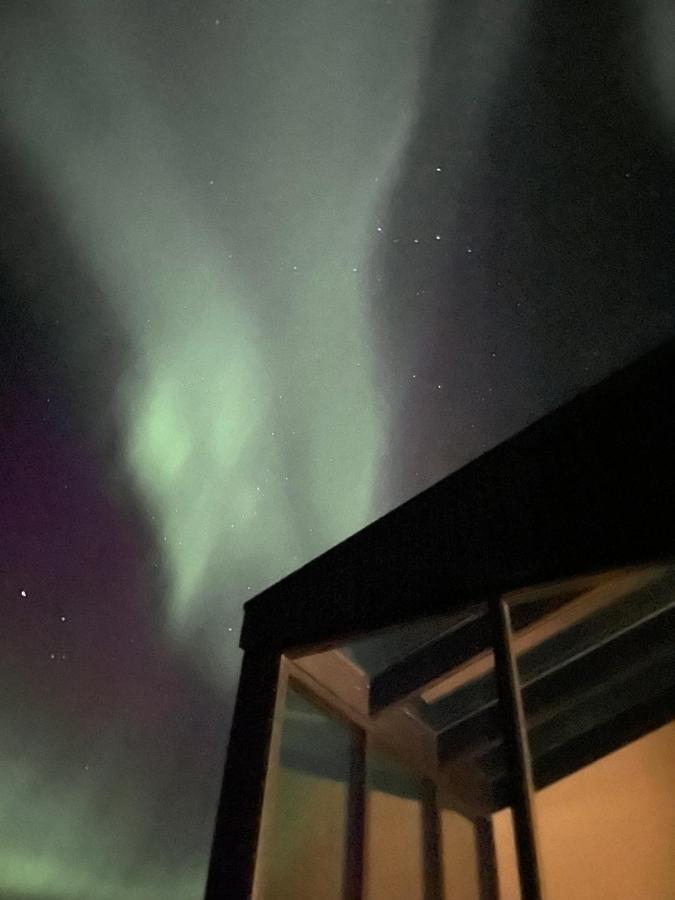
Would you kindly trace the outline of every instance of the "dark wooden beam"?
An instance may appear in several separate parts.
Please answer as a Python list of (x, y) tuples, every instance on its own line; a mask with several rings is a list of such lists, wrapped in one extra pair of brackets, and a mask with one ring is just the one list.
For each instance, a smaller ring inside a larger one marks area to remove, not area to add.
[[(562, 631), (519, 657), (519, 677), (529, 709), (533, 710), (555, 696), (560, 700), (564, 685), (581, 690), (588, 673), (597, 672), (596, 678), (606, 678), (611, 672), (612, 658), (623, 668), (626, 660), (623, 654), (633, 646), (640, 656), (654, 636), (658, 641), (659, 633), (667, 633), (675, 627), (675, 578), (670, 573), (666, 579), (648, 586)], [(460, 688), (452, 695), (433, 704), (430, 721), (437, 726), (445, 719), (438, 741), (439, 758), (443, 761), (460, 755), (479, 743), (498, 740), (499, 734), (494, 673), (490, 673)]]
[(499, 884), (496, 851), (493, 826), (491, 817), (478, 817), (474, 823), (474, 828), (476, 845), (479, 889), (479, 900), (499, 900)]
[[(306, 658), (302, 657), (287, 661), (289, 675), (310, 694), (341, 717), (362, 728), (380, 743), (385, 746), (410, 769), (433, 778), (437, 771), (436, 736), (429, 727), (414, 717), (405, 715), (403, 709), (393, 708), (375, 719), (367, 715), (367, 684), (353, 663), (346, 668), (340, 667), (341, 676), (333, 681), (335, 670), (333, 665), (325, 666), (323, 662), (339, 650)], [(349, 670), (357, 680), (343, 678)], [(305, 744), (311, 750), (315, 745), (311, 741)]]
[(442, 676), (487, 648), (490, 642), (490, 631), (485, 604), (470, 610), (466, 618), (447, 631), (393, 663), (383, 671), (372, 676), (370, 682), (369, 701), (371, 714), (376, 714), (388, 706), (418, 691), (430, 682)]
[(429, 780), (425, 780), (423, 785), (422, 808), (422, 821), (423, 839), (422, 843), (424, 886), (424, 900), (444, 900), (444, 890), (441, 825), (435, 784)]
[[(549, 703), (529, 719), (529, 739), (533, 762), (535, 782), (538, 782), (547, 760), (557, 748), (572, 745), (579, 736), (595, 732), (604, 726), (610, 727), (628, 710), (646, 706), (655, 698), (675, 687), (675, 643), (670, 633), (666, 632), (661, 635), (660, 646), (645, 648), (643, 655), (638, 648), (633, 648), (617, 659), (616, 670), (604, 673), (600, 670), (598, 679), (590, 683), (581, 683), (573, 695), (556, 694), (554, 685)], [(476, 764), (492, 781), (504, 770), (503, 756), (498, 746), (476, 758)]]
[(366, 766), (366, 734), (362, 729), (353, 727), (347, 806), (345, 874), (344, 894), (345, 900), (362, 900), (363, 892), (365, 845)]
[(576, 738), (571, 742), (555, 749), (540, 760), (539, 772), (535, 779), (536, 789), (542, 789), (560, 779), (568, 776), (582, 767), (590, 764), (669, 723), (675, 718), (675, 686), (671, 686), (660, 693), (629, 709), (625, 709), (611, 720), (603, 723)]
[(279, 678), (280, 658), (278, 654), (248, 652), (243, 658), (212, 845), (205, 900), (249, 900), (253, 886), (270, 745), (272, 734)]
[[(675, 687), (671, 686), (643, 703), (623, 711), (612, 719), (598, 724), (595, 728), (576, 736), (574, 740), (556, 748), (537, 761), (537, 771), (535, 777), (535, 785), (538, 790), (542, 789), (613, 752), (671, 722), (675, 716)], [(504, 775), (494, 783), (495, 812), (509, 805), (510, 792), (508, 775)]]
[[(472, 608), (453, 626), (394, 662), (384, 670), (372, 676), (370, 681), (369, 700), (371, 714), (377, 714), (390, 705), (401, 701), (420, 691), (430, 683), (448, 674), (490, 647), (491, 633), (486, 604), (479, 604)], [(523, 604), (514, 609), (514, 624), (516, 628), (523, 628), (560, 607), (566, 600), (564, 594), (546, 597), (539, 602)]]
[(523, 900), (541, 900), (543, 895), (537, 842), (532, 768), (516, 658), (514, 653), (509, 606), (503, 599), (496, 598), (491, 604), (491, 613), (493, 628), (493, 643), (498, 696), (509, 772), (520, 885)]
[(675, 416), (675, 341), (671, 341), (582, 394), (297, 571), (246, 604), (242, 640), (243, 648), (290, 648), (334, 642), (428, 615), (461, 613), (471, 604), (531, 585), (627, 566), (672, 559), (675, 552)]

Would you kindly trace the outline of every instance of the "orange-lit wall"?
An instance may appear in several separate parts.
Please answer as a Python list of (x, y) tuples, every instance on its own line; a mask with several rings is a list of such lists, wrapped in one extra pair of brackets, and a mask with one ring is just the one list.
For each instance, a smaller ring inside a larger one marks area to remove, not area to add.
[(367, 837), (365, 865), (365, 900), (422, 900), (423, 893), (422, 848), (422, 826), (420, 804), (415, 801), (371, 790), (368, 797)]
[[(675, 722), (664, 727), (537, 793), (537, 820), (546, 900), (664, 900), (675, 897)], [(515, 900), (519, 897), (516, 875), (515, 854), (508, 813), (503, 812), (494, 817), (499, 864), (501, 895), (504, 900)]]
[[(675, 897), (675, 724), (671, 724), (553, 785), (537, 794), (538, 827), (547, 900), (664, 900)], [(264, 876), (258, 880), (257, 900), (341, 900), (346, 785), (282, 770), (279, 774), (279, 806), (263, 860)], [(369, 793), (365, 900), (422, 900), (421, 809), (417, 802), (375, 792)], [(456, 900), (475, 900), (478, 896), (474, 839), (471, 825), (461, 817), (446, 811), (442, 813), (444, 871), (447, 897)], [(502, 900), (516, 900), (519, 896), (509, 812), (494, 816)]]
[(473, 823), (456, 813), (444, 809), (441, 814), (443, 863), (445, 894), (446, 900), (479, 900), (479, 888), (474, 829)]
[[(272, 828), (260, 860), (255, 900), (341, 900), (342, 868), (344, 856), (344, 819), (345, 785), (281, 769), (278, 784), (279, 795)], [(422, 829), (420, 804), (415, 801), (371, 790), (368, 794), (364, 900), (423, 900)], [(446, 895), (453, 900), (477, 900), (478, 894), (474, 838), (471, 823), (459, 816), (444, 810), (442, 817), (442, 846)]]
[(346, 786), (337, 782), (279, 768), (276, 787), (277, 793), (264, 846), (259, 854), (254, 896), (256, 900), (343, 900), (342, 883), (344, 854)]

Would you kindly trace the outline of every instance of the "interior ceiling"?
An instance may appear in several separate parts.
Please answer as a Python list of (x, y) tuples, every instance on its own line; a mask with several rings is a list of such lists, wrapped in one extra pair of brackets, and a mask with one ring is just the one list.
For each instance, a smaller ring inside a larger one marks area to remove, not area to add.
[[(675, 567), (658, 566), (605, 574), (580, 587), (578, 581), (513, 596), (514, 638), (537, 784), (543, 785), (612, 750), (672, 717), (675, 697)], [(348, 707), (355, 697), (375, 736), (385, 735), (394, 715), (404, 711), (407, 721), (434, 747), (440, 779), (450, 781), (470, 770), (492, 790), (495, 808), (505, 804), (505, 767), (491, 653), (488, 647), (427, 684), (421, 675), (415, 688), (385, 708), (373, 710), (372, 695), (376, 684), (393, 682), (410, 676), (405, 664), (420, 661), (420, 673), (426, 671), (425, 654), (433, 658), (447, 637), (461, 643), (467, 624), (486, 615), (485, 608), (473, 607), (462, 615), (429, 619), (354, 642), (342, 648), (311, 656), (313, 677), (321, 679), (324, 670), (328, 690), (344, 696)], [(322, 749), (321, 728), (312, 732), (312, 752), (303, 754), (302, 766), (311, 765), (312, 754), (328, 761), (331, 751), (328, 739)], [(330, 658), (343, 668), (321, 669)], [(304, 745), (301, 733), (296, 733), (297, 746)], [(345, 684), (352, 678), (351, 696)]]

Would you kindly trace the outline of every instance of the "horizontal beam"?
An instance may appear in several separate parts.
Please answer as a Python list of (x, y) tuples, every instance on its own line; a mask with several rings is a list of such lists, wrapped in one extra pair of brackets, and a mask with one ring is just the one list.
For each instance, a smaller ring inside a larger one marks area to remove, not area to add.
[[(519, 672), (528, 708), (540, 690), (548, 697), (553, 687), (546, 680), (551, 674), (573, 665), (573, 677), (579, 677), (579, 661), (632, 631), (655, 618), (669, 614), (675, 607), (675, 577), (671, 573), (666, 579), (646, 587), (568, 628), (519, 657)], [(498, 737), (499, 726), (496, 708), (496, 691), (493, 672), (491, 672), (459, 689), (451, 695), (430, 705), (427, 721), (433, 726), (441, 729), (438, 739), (439, 759), (444, 760), (462, 753), (479, 739), (492, 740)]]
[(490, 633), (485, 604), (473, 609), (470, 615), (455, 626), (398, 660), (382, 672), (371, 677), (369, 697), (370, 713), (374, 714), (420, 690), (430, 682), (440, 677), (490, 646)]
[[(541, 761), (558, 748), (574, 742), (579, 735), (587, 733), (623, 714), (626, 710), (641, 706), (675, 686), (675, 643), (666, 635), (657, 649), (651, 655), (632, 658), (624, 654), (623, 666), (592, 684), (582, 685), (573, 697), (554, 693), (554, 700), (530, 719), (528, 733), (535, 771), (540, 771)], [(503, 755), (499, 747), (493, 747), (475, 760), (490, 779), (498, 777), (504, 768)]]
[[(474, 607), (455, 625), (397, 660), (385, 669), (371, 677), (369, 698), (371, 714), (377, 714), (388, 706), (406, 699), (437, 679), (441, 678), (489, 648), (491, 644), (491, 632), (486, 613), (487, 608), (484, 603)], [(520, 605), (513, 610), (514, 628), (523, 628), (560, 607), (567, 601), (565, 595), (560, 593), (537, 602)]]
[[(641, 738), (672, 721), (675, 716), (675, 686), (671, 686), (664, 691), (637, 705), (625, 710), (610, 720), (600, 723), (595, 727), (538, 759), (534, 775), (535, 789), (541, 790)], [(493, 786), (494, 808), (495, 812), (510, 805), (510, 791), (507, 776), (494, 780)]]

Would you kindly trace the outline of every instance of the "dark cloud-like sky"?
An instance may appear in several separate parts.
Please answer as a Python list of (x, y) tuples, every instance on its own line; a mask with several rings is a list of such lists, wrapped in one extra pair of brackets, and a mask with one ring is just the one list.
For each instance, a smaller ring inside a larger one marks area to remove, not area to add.
[(2, 175), (0, 382), (0, 896), (38, 899), (191, 898), (201, 896), (239, 657), (236, 647), (241, 604), (253, 594), (673, 333), (675, 77), (675, 19), (666, 2), (535, 4), (519, 0), (341, 0), (150, 2), (6, 2), (0, 14), (0, 164)]

